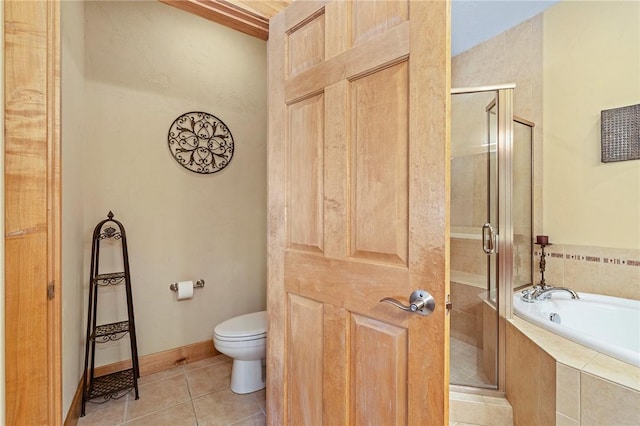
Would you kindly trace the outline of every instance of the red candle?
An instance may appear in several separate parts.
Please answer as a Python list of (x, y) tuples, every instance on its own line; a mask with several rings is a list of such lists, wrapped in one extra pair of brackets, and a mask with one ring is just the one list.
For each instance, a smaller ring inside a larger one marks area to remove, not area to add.
[(543, 245), (548, 245), (549, 243), (549, 237), (545, 235), (538, 235), (536, 238), (536, 244)]

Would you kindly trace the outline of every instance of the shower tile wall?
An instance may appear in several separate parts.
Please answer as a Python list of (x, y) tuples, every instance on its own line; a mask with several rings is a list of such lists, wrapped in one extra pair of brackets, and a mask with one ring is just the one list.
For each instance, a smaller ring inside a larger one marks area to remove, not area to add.
[(483, 330), (482, 326), (481, 295), (485, 293), (484, 289), (469, 285), (452, 281), (451, 284), (451, 299), (453, 302), (453, 313), (451, 319), (451, 337), (458, 339), (466, 343), (477, 347), (481, 347)]
[[(515, 83), (514, 98), (514, 114), (536, 123), (534, 130), (534, 210), (533, 224), (534, 236), (542, 230), (542, 66), (543, 62), (542, 49), (543, 23), (542, 16), (538, 15), (471, 49), (452, 58), (452, 87), (469, 87), (491, 85), (506, 83)], [(454, 148), (454, 129), (452, 129), (452, 151)]]
[[(478, 280), (482, 288), (486, 288), (486, 283), (487, 265), (486, 256), (482, 250), (482, 244), (479, 238), (475, 239), (451, 237), (451, 267), (452, 273), (459, 272), (470, 274)], [(480, 226), (475, 231), (476, 235), (480, 235)]]
[(478, 232), (481, 226), (486, 222), (487, 212), (487, 188), (486, 184), (487, 166), (487, 153), (463, 154), (455, 153), (451, 161), (451, 223), (453, 228), (466, 231)]

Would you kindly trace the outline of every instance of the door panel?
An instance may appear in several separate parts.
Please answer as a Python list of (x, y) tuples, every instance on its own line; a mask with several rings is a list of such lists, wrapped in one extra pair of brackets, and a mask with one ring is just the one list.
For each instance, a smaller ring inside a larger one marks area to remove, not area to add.
[(292, 344), (288, 352), (288, 369), (291, 374), (289, 383), (291, 387), (290, 412), (289, 417), (292, 424), (307, 425), (322, 425), (323, 339), (322, 333), (323, 327), (323, 304), (312, 300), (290, 294), (289, 307), (290, 318), (288, 336)]
[(323, 419), (325, 425), (346, 425), (352, 416), (348, 411), (348, 407), (346, 403), (349, 399), (351, 386), (348, 375), (343, 373), (350, 365), (350, 351), (349, 347), (350, 339), (349, 315), (346, 309), (329, 304), (324, 304), (323, 321), (323, 334), (332, 337), (323, 341), (323, 353)]
[[(268, 296), (267, 411), (269, 424), (446, 424), (448, 417), (448, 319), (445, 304), (448, 288), (448, 166), (447, 113), (449, 105), (448, 2), (397, 1), (329, 2), (297, 1), (270, 21), (269, 58), (269, 175)], [(404, 301), (417, 288), (430, 292), (438, 303), (432, 316), (421, 317), (378, 302), (388, 296)]]
[(297, 142), (289, 145), (289, 152), (288, 174), (296, 177), (297, 181), (289, 187), (288, 211), (290, 216), (288, 237), (290, 246), (300, 250), (322, 252), (324, 239), (323, 228), (323, 162), (324, 96), (320, 94), (295, 103), (289, 106), (288, 120), (290, 124), (290, 137)]
[[(376, 39), (339, 53), (335, 57), (320, 63), (314, 67), (312, 72), (297, 75), (292, 77), (285, 82), (286, 97), (290, 101), (319, 92), (327, 87), (344, 80), (346, 78), (350, 80), (369, 73), (379, 68), (387, 66), (406, 57), (409, 53), (410, 24), (406, 22), (380, 35)], [(331, 38), (328, 33), (325, 39)], [(331, 49), (327, 45), (326, 50)]]
[(353, 357), (351, 377), (353, 390), (352, 401), (355, 412), (353, 419), (355, 424), (378, 425), (401, 425), (406, 423), (407, 363), (407, 330), (403, 327), (399, 327), (367, 317), (354, 314), (351, 317), (351, 350)]
[(323, 13), (313, 17), (302, 24), (294, 31), (289, 36), (288, 45), (289, 43), (289, 77), (294, 76), (324, 61), (325, 46), (324, 37), (324, 31), (325, 25)]
[(350, 257), (375, 260), (391, 264), (406, 265), (407, 260), (408, 220), (408, 88), (408, 65), (405, 61), (351, 82), (350, 94), (352, 107), (351, 140), (352, 146), (347, 147), (352, 157), (350, 180), (352, 197), (351, 208)]
[(408, 19), (408, 3), (403, 1), (374, 2), (364, 1), (353, 2), (353, 11), (352, 15), (353, 23), (353, 39), (352, 46), (360, 44), (382, 33)]
[[(46, 247), (46, 232), (42, 231), (25, 235), (19, 239), (7, 238), (5, 242), (6, 256), (13, 259), (7, 259), (5, 270), (5, 299), (6, 307), (5, 350), (6, 368), (5, 372), (6, 394), (6, 412), (7, 424), (47, 424), (47, 408), (49, 403), (47, 393), (49, 381), (48, 374), (47, 331), (47, 311), (46, 286), (25, 285), (31, 283), (46, 282), (47, 264), (46, 252), (40, 248)], [(28, 323), (18, 326), (19, 322), (12, 321), (13, 318), (28, 318)], [(19, 264), (31, 262), (30, 268), (21, 268)]]

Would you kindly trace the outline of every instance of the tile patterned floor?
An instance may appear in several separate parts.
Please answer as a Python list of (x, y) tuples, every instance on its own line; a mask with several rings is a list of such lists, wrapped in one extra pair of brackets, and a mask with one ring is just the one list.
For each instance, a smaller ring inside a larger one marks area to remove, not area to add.
[(450, 382), (453, 384), (478, 387), (485, 387), (490, 386), (491, 382), (484, 373), (481, 361), (482, 357), (482, 350), (473, 345), (464, 342), (464, 341), (451, 337), (450, 342)]
[(232, 361), (224, 354), (140, 378), (139, 383), (140, 399), (135, 400), (131, 392), (120, 399), (101, 404), (88, 403), (85, 416), (80, 418), (78, 426), (98, 425), (105, 426), (126, 425), (181, 426), (253, 426), (264, 425), (266, 420), (265, 390), (245, 395), (234, 394), (229, 387)]
[[(180, 366), (141, 378), (139, 382), (140, 399), (136, 401), (131, 393), (117, 400), (109, 401), (103, 404), (88, 403), (85, 416), (79, 419), (78, 426), (113, 426), (124, 425), (157, 426), (263, 426), (266, 422), (265, 390), (259, 391), (251, 394), (239, 395), (232, 392), (229, 387), (232, 360), (224, 355), (219, 356)], [(478, 426), (474, 424), (451, 421), (449, 426)]]

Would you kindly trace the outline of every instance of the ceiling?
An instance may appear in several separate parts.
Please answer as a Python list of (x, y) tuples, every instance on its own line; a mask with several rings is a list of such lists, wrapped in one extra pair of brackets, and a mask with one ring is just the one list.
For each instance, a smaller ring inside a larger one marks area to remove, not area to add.
[[(560, 0), (452, 0), (451, 19), (451, 54), (454, 56), (475, 46), (538, 14)], [(262, 39), (266, 40), (268, 36), (268, 22), (271, 17), (290, 4), (292, 0), (159, 0), (166, 3)]]
[(560, 0), (500, 0), (452, 0), (451, 21), (451, 55), (454, 56), (479, 44), (532, 17), (538, 14), (559, 1)]
[(292, 0), (227, 0), (228, 2), (246, 10), (259, 15), (268, 19), (276, 14), (290, 4)]

